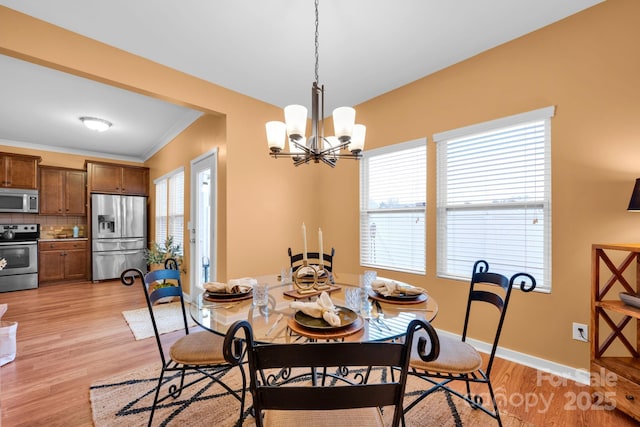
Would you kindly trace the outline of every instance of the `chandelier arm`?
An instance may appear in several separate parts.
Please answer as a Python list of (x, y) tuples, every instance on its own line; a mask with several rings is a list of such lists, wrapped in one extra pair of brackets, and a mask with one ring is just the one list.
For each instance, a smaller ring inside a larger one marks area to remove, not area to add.
[[(336, 164), (334, 160), (333, 162), (333, 159), (331, 159), (324, 157), (320, 157), (320, 160), (324, 163), (328, 165), (333, 168), (334, 168)], [(337, 160), (336, 158), (335, 160)]]
[(297, 160), (294, 157), (294, 166), (300, 166), (298, 165), (309, 163), (312, 157), (306, 156), (302, 158)]
[[(347, 147), (351, 142), (352, 141), (348, 140), (344, 142), (340, 142), (340, 144), (339, 145), (331, 146), (328, 148), (320, 150), (319, 153), (320, 155), (327, 154), (331, 153), (332, 155), (335, 151), (335, 156), (339, 156), (342, 155), (338, 152), (342, 149), (346, 149)], [(324, 137), (321, 138), (329, 143), (331, 142), (326, 138)]]
[(294, 139), (290, 139), (290, 142), (293, 142), (294, 146), (299, 149), (304, 151), (303, 152), (303, 153), (298, 153), (298, 155), (300, 155), (304, 153), (305, 155), (312, 153), (314, 151), (305, 145), (301, 144), (296, 140)]

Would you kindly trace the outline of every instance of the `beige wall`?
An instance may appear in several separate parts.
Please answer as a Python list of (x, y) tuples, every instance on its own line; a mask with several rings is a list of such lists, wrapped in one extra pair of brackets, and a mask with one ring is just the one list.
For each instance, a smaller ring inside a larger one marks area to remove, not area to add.
[[(366, 149), (428, 136), (428, 173), (427, 276), (380, 272), (424, 286), (441, 306), (435, 325), (440, 328), (460, 333), (466, 284), (435, 278), (435, 149), (430, 136), (439, 132), (555, 104), (557, 114), (552, 120), (553, 291), (549, 294), (515, 294), (502, 346), (573, 367), (588, 368), (589, 345), (571, 340), (571, 322), (590, 323), (590, 247), (593, 242), (640, 241), (640, 219), (625, 210), (635, 177), (640, 176), (640, 83), (640, 57), (636, 51), (640, 33), (640, 2), (633, 0), (610, 0), (581, 13), (358, 106), (358, 121), (368, 125)], [(221, 148), (219, 208), (227, 226), (220, 230), (218, 269), (229, 278), (278, 271), (286, 262), (286, 247), (301, 248), (300, 225), (304, 220), (310, 233), (310, 247), (316, 245), (316, 228), (322, 226), (326, 245), (336, 247), (338, 271), (360, 271), (358, 252), (358, 163), (344, 160), (334, 169), (318, 165), (294, 168), (285, 160), (274, 160), (268, 157), (264, 134), (264, 123), (282, 115), (279, 109), (40, 22), (0, 6), (0, 53), (12, 55), (192, 107), (210, 114), (196, 123), (193, 132), (214, 135), (199, 142), (184, 134), (147, 162), (156, 178), (216, 145)]]
[[(637, 51), (640, 38), (640, 2), (632, 0), (610, 0), (572, 17), (489, 51), (358, 106), (358, 121), (367, 124), (367, 149), (428, 136), (427, 273), (425, 277), (388, 273), (384, 274), (424, 285), (441, 306), (435, 326), (460, 333), (463, 313), (466, 283), (436, 278), (436, 175), (435, 146), (431, 137), (435, 133), (552, 105), (556, 105), (556, 114), (552, 121), (552, 206), (553, 211), (552, 294), (515, 294), (502, 342), (503, 346), (570, 366), (589, 368), (589, 345), (571, 339), (571, 322), (590, 323), (590, 251), (592, 243), (640, 241), (640, 218), (625, 211), (634, 181), (640, 174), (640, 58)], [(326, 233), (335, 236), (339, 254), (340, 269), (357, 270), (358, 208), (357, 176), (350, 168), (323, 172), (322, 180), (333, 186), (339, 182), (349, 183), (341, 196), (342, 221), (338, 221), (341, 212), (327, 212)]]

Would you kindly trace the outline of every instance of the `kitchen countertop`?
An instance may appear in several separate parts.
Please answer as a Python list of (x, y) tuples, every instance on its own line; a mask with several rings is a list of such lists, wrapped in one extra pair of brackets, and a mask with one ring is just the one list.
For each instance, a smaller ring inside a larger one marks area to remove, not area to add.
[(50, 237), (52, 238), (46, 237), (48, 238), (41, 238), (37, 240), (40, 242), (60, 241), (67, 241), (84, 240), (88, 240), (88, 237), (79, 237), (75, 238), (71, 237), (67, 238), (58, 238)]

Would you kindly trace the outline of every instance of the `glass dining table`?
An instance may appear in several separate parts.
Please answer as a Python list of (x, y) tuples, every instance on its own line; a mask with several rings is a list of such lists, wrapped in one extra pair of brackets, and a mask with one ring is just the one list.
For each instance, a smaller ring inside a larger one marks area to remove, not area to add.
[(200, 327), (223, 336), (235, 321), (246, 320), (251, 324), (255, 341), (259, 343), (287, 343), (299, 341), (338, 340), (362, 342), (394, 340), (404, 336), (408, 325), (413, 319), (433, 320), (438, 313), (438, 306), (434, 298), (425, 293), (413, 298), (388, 298), (376, 293), (364, 285), (363, 275), (343, 273), (333, 274), (333, 280), (328, 292), (334, 305), (346, 314), (348, 325), (336, 328), (326, 325), (308, 324), (290, 304), (294, 301), (314, 301), (317, 295), (301, 294), (291, 282), (283, 282), (278, 275), (271, 275), (255, 277), (259, 284), (266, 284), (268, 289), (268, 303), (264, 306), (255, 306), (250, 295), (234, 298), (213, 299), (204, 291), (193, 296), (189, 309), (191, 317)]

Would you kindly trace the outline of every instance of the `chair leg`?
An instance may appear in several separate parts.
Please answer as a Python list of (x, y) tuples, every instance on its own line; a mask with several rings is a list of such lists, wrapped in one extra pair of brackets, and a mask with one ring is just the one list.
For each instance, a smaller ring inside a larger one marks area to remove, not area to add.
[(180, 371), (180, 386), (172, 385), (169, 388), (169, 394), (175, 399), (179, 397), (182, 392), (184, 388), (185, 374), (185, 370), (183, 367)]
[(247, 384), (246, 378), (246, 374), (244, 370), (242, 362), (237, 366), (241, 373), (242, 383), (241, 399), (240, 406), (240, 410), (238, 423), (238, 427), (242, 426), (245, 403)]
[(487, 383), (489, 390), (491, 399), (493, 403), (495, 416), (494, 417), (497, 421), (499, 427), (502, 427), (502, 423), (497, 403), (497, 401), (494, 394), (493, 388), (490, 382)]
[(470, 382), (469, 381), (465, 381), (465, 382), (467, 393), (466, 395), (468, 400), (467, 401), (472, 408), (473, 409), (478, 409), (481, 405), (482, 407), (482, 402), (479, 403), (481, 404), (474, 403), (475, 401), (474, 397), (472, 395), (471, 391)]
[(164, 370), (164, 366), (160, 374), (156, 388), (154, 399), (152, 404), (151, 411), (148, 422), (148, 427), (151, 427), (153, 418), (158, 400), (159, 395), (163, 380), (165, 371)]

